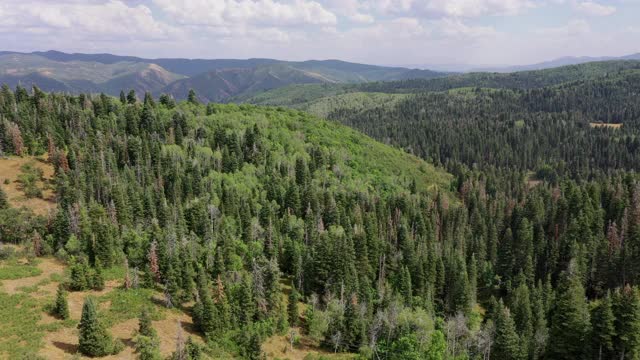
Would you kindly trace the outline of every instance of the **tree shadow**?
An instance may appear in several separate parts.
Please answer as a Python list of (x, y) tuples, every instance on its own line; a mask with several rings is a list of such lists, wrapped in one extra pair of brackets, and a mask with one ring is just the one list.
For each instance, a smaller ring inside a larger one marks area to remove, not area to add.
[(186, 332), (191, 335), (197, 335), (199, 334), (194, 324), (190, 322), (184, 321), (180, 321), (181, 326), (185, 332)]
[(167, 308), (165, 299), (164, 298), (160, 298), (156, 296), (152, 296), (150, 300), (156, 305), (162, 308)]
[(76, 344), (72, 344), (64, 342), (58, 341), (53, 341), (53, 345), (59, 349), (60, 349), (69, 354), (76, 354), (78, 350), (78, 345)]
[(125, 339), (123, 338), (118, 339), (126, 346), (131, 348), (135, 348), (135, 341), (132, 339), (134, 338), (127, 338)]

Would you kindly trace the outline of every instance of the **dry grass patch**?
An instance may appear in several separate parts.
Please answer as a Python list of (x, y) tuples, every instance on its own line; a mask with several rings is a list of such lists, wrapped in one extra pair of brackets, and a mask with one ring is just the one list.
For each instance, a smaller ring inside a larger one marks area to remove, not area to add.
[[(69, 307), (70, 318), (74, 320), (80, 320), (83, 305), (86, 297), (91, 296), (98, 298), (108, 294), (115, 289), (121, 286), (119, 281), (112, 280), (106, 282), (103, 290), (97, 291), (93, 290), (81, 291), (73, 291), (68, 293), (67, 299)], [(101, 310), (109, 309), (108, 307), (104, 307), (100, 305)]]
[(350, 354), (336, 354), (319, 347), (318, 344), (309, 338), (301, 335), (301, 329), (297, 328), (292, 328), (300, 339), (291, 348), (290, 335), (274, 335), (267, 339), (262, 345), (262, 350), (268, 359), (284, 359), (295, 360), (316, 359), (316, 358), (337, 360), (340, 359), (354, 359), (356, 355)]
[(54, 332), (50, 332), (45, 335), (43, 339), (44, 345), (38, 352), (38, 355), (47, 359), (59, 360), (72, 358), (77, 352), (78, 346), (78, 330), (74, 327), (64, 327)]
[[(38, 261), (37, 268), (40, 273), (34, 276), (8, 280), (2, 280), (2, 291), (3, 291), (9, 294), (14, 294), (21, 291), (21, 289), (25, 289), (33, 287), (39, 287), (34, 293), (34, 297), (41, 297), (54, 294), (57, 287), (57, 284), (50, 280), (53, 274), (63, 275), (65, 267), (64, 264), (53, 258), (39, 258)], [(30, 265), (21, 265), (25, 267)]]
[[(93, 295), (100, 301), (100, 319), (106, 324), (112, 324), (109, 329), (114, 338), (123, 342), (126, 347), (118, 354), (101, 358), (102, 359), (136, 359), (134, 337), (138, 327), (138, 311), (141, 306), (150, 307), (155, 312), (153, 317), (159, 319), (152, 322), (160, 341), (160, 351), (163, 357), (170, 356), (176, 347), (176, 338), (178, 326), (182, 326), (184, 338), (191, 336), (199, 343), (204, 343), (202, 337), (196, 333), (190, 316), (177, 309), (168, 310), (158, 305), (154, 302), (149, 290), (114, 290), (113, 283), (109, 290), (105, 289), (101, 297), (96, 295), (101, 292), (73, 292), (69, 294), (69, 304), (72, 319), (79, 319), (84, 296)], [(86, 358), (77, 353), (78, 339), (78, 330), (74, 327), (61, 327), (46, 334), (43, 339), (44, 345), (37, 354), (48, 359), (67, 359), (75, 357)], [(48, 324), (57, 320), (47, 318), (48, 314), (40, 321), (44, 324)], [(130, 304), (131, 310), (125, 313), (122, 307), (123, 303)], [(123, 317), (128, 319), (122, 321)]]
[[(4, 310), (0, 309), (0, 319), (4, 324), (6, 332), (4, 340), (0, 339), (0, 359), (36, 355), (49, 359), (68, 359), (78, 357), (78, 332), (76, 325), (81, 316), (82, 307), (87, 296), (94, 296), (99, 302), (101, 320), (107, 325), (115, 338), (121, 340), (125, 345), (124, 351), (104, 359), (132, 359), (137, 357), (133, 337), (138, 327), (138, 317), (143, 307), (152, 309), (153, 326), (160, 340), (160, 350), (163, 357), (169, 356), (175, 349), (178, 326), (182, 327), (184, 337), (192, 336), (194, 340), (202, 344), (204, 340), (195, 330), (191, 317), (186, 313), (178, 309), (167, 309), (160, 305), (162, 296), (156, 291), (148, 289), (124, 290), (120, 279), (106, 281), (104, 290), (98, 291), (69, 292), (67, 297), (70, 313), (70, 320), (62, 321), (46, 313), (46, 305), (53, 301), (59, 283), (65, 279), (65, 265), (54, 258), (37, 258), (37, 264), (31, 264), (23, 258), (3, 262), (0, 266), (29, 267), (28, 275), (37, 270), (37, 275), (17, 279), (3, 280), (0, 289), (0, 299), (4, 299), (7, 306)], [(30, 326), (23, 326), (26, 321)]]
[[(52, 186), (54, 171), (53, 167), (47, 161), (46, 156), (36, 157), (18, 157), (13, 156), (6, 158), (0, 158), (0, 185), (7, 195), (9, 201), (12, 206), (17, 208), (24, 207), (31, 209), (36, 214), (41, 215), (45, 215), (54, 210), (55, 206), (55, 195)], [(37, 181), (36, 186), (42, 190), (42, 198), (36, 197), (28, 198), (25, 193), (19, 180), (20, 176), (23, 172), (21, 168), (32, 162), (34, 167), (41, 170), (43, 175), (41, 180)]]
[(0, 354), (7, 354), (1, 358), (11, 359), (32, 358), (35, 353), (42, 344), (43, 332), (38, 324), (42, 307), (41, 303), (27, 294), (20, 294), (10, 295), (0, 291), (0, 335)]
[(618, 129), (622, 128), (623, 124), (621, 123), (593, 123), (594, 122), (590, 123), (590, 125), (591, 128), (607, 128)]

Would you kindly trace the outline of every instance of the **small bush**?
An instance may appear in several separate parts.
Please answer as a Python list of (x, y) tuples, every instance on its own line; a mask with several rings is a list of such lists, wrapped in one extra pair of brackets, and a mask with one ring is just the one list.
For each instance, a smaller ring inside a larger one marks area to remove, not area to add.
[(13, 247), (5, 246), (0, 246), (0, 260), (7, 260), (11, 259), (15, 257), (15, 250)]
[(33, 198), (35, 197), (42, 198), (42, 189), (38, 188), (37, 182), (41, 180), (43, 176), (43, 172), (42, 169), (36, 167), (33, 162), (30, 162), (22, 165), (21, 169), (22, 173), (18, 175), (18, 179), (22, 186), (22, 189), (28, 198)]

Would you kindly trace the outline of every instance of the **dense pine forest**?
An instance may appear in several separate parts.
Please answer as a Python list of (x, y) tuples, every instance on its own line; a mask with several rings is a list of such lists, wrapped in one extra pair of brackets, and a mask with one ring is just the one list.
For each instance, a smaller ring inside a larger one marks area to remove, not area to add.
[[(619, 169), (632, 170), (640, 168), (640, 124), (638, 120), (640, 116), (640, 70), (630, 70), (602, 79), (573, 82), (557, 86), (526, 90), (514, 89), (469, 88), (452, 90), (447, 92), (427, 92), (415, 94), (393, 106), (377, 106), (366, 109), (346, 109), (338, 107), (329, 112), (328, 117), (342, 121), (377, 138), (395, 143), (420, 156), (439, 164), (455, 161), (471, 166), (492, 166), (520, 170), (537, 170), (550, 165), (561, 176), (565, 174), (583, 179), (597, 173)], [(599, 123), (611, 125), (597, 127)]]
[[(7, 158), (43, 156), (54, 169), (55, 210), (39, 215), (15, 206), (0, 192), (0, 235), (2, 242), (21, 245), (32, 258), (57, 257), (71, 269), (59, 288), (50, 312), (60, 319), (68, 318), (67, 298), (83, 290), (104, 288), (105, 276), (116, 279), (120, 292), (161, 293), (162, 297), (138, 313), (139, 328), (133, 341), (137, 356), (144, 359), (161, 359), (158, 338), (151, 319), (158, 306), (186, 312), (202, 342), (190, 338), (178, 342), (171, 359), (238, 358), (259, 359), (269, 356), (262, 344), (276, 334), (290, 334), (292, 349), (304, 337), (332, 356), (369, 359), (639, 359), (640, 351), (640, 179), (634, 171), (638, 169), (639, 72), (628, 65), (611, 75), (568, 82), (550, 81), (548, 86), (489, 88), (480, 84), (448, 91), (416, 91), (378, 106), (335, 108), (327, 115), (405, 151), (387, 146), (346, 127), (291, 109), (245, 105), (200, 104), (192, 91), (187, 101), (177, 103), (169, 96), (138, 98), (133, 91), (116, 98), (103, 95), (65, 95), (5, 86), (0, 93), (0, 147)], [(120, 353), (126, 345), (113, 338), (101, 320), (101, 306), (87, 296), (78, 326), (78, 352), (91, 357)], [(27, 196), (42, 197), (34, 183), (43, 176), (32, 167), (24, 167), (21, 181)], [(27, 347), (15, 356), (36, 356)], [(18, 256), (2, 247), (2, 258)], [(0, 308), (0, 319), (12, 319)]]

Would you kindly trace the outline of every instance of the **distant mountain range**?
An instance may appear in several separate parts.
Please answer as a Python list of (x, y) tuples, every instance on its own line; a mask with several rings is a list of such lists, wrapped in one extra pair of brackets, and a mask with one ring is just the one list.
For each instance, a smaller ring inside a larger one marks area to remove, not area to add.
[[(19, 84), (25, 87), (36, 85), (43, 90), (74, 93), (104, 93), (117, 96), (121, 90), (128, 91), (133, 88), (139, 96), (149, 91), (156, 96), (165, 93), (173, 95), (177, 99), (185, 99), (190, 89), (194, 89), (201, 101), (225, 102), (250, 97), (261, 92), (298, 84), (359, 84), (373, 82), (418, 79), (431, 79), (447, 77), (456, 73), (441, 71), (425, 70), (408, 67), (381, 66), (353, 63), (336, 60), (314, 60), (297, 62), (258, 58), (252, 59), (188, 59), (172, 58), (150, 59), (109, 54), (72, 54), (55, 51), (25, 53), (0, 51), (0, 83), (14, 87)], [(546, 69), (606, 60), (640, 60), (640, 53), (621, 57), (567, 57), (531, 65), (488, 68), (456, 67), (459, 71), (493, 72), (505, 73)]]
[(640, 53), (617, 57), (608, 56), (596, 57), (583, 56), (579, 57), (571, 56), (563, 57), (552, 60), (526, 65), (493, 65), (489, 66), (474, 64), (457, 63), (447, 64), (421, 64), (403, 65), (406, 67), (423, 69), (427, 68), (433, 71), (448, 72), (493, 72), (504, 73), (537, 70), (541, 70), (569, 65), (577, 65), (585, 63), (593, 62), (617, 60), (640, 60)]
[(640, 53), (633, 54), (619, 57), (590, 57), (586, 56), (580, 57), (564, 57), (548, 61), (528, 65), (512, 66), (488, 68), (479, 68), (471, 71), (494, 72), (514, 72), (523, 71), (540, 70), (552, 68), (569, 65), (575, 65), (592, 62), (619, 60), (640, 60)]
[(398, 67), (388, 67), (360, 64), (334, 60), (294, 62), (269, 59), (149, 59), (108, 54), (71, 54), (55, 51), (24, 53), (2, 51), (0, 55), (0, 83), (14, 87), (19, 84), (26, 87), (36, 85), (44, 91), (58, 91), (74, 93), (86, 92), (118, 95), (121, 90), (127, 91), (133, 89), (140, 95), (148, 91), (154, 94), (168, 93), (179, 99), (185, 99), (190, 89), (194, 89), (200, 100), (220, 102), (235, 96), (244, 96), (293, 84), (334, 83), (359, 83), (375, 81), (388, 81), (420, 78), (425, 79), (447, 76), (449, 73)]

